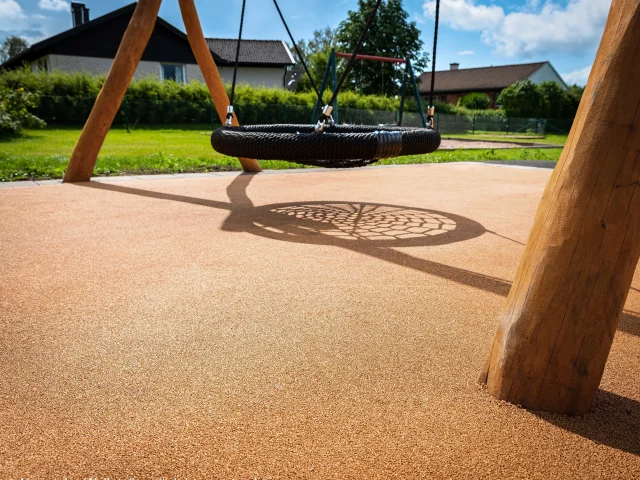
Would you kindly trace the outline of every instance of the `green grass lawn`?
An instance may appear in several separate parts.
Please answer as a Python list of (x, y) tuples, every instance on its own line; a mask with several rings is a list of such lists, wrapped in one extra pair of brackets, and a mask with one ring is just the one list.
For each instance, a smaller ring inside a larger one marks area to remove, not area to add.
[[(210, 127), (203, 125), (189, 125), (170, 128), (158, 127), (139, 128), (128, 133), (125, 129), (115, 128), (109, 132), (96, 164), (94, 175), (112, 175), (202, 172), (241, 169), (238, 160), (215, 152), (209, 142)], [(48, 128), (41, 130), (29, 130), (17, 138), (0, 139), (0, 181), (55, 178), (62, 178), (71, 153), (80, 133), (80, 127), (68, 128)], [(531, 160), (554, 161), (558, 159), (562, 149), (518, 149), (505, 150), (471, 150), (439, 151), (429, 155), (412, 156), (382, 160), (379, 164), (434, 163), (463, 161), (504, 160)], [(302, 168), (298, 165), (281, 161), (260, 161), (264, 169)]]
[(443, 138), (447, 138), (468, 139), (481, 141), (485, 140), (492, 141), (497, 141), (513, 143), (531, 143), (547, 145), (555, 145), (564, 146), (569, 135), (563, 135), (549, 134), (542, 138), (533, 137), (529, 139), (527, 138), (513, 138), (515, 136), (482, 134), (482, 135), (466, 133), (464, 134), (442, 134)]

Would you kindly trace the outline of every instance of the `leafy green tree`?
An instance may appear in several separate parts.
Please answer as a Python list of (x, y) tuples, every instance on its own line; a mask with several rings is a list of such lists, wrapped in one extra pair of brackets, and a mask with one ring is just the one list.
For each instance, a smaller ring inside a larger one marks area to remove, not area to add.
[(516, 117), (539, 117), (541, 112), (542, 99), (542, 95), (538, 87), (534, 83), (527, 79), (516, 83), (504, 89), (500, 95), (498, 101), (507, 116)]
[[(306, 60), (309, 71), (317, 88), (320, 89), (323, 77), (329, 61), (330, 51), (319, 51), (308, 56)], [(313, 90), (308, 76), (303, 72), (300, 79), (296, 84), (296, 92), (310, 92)], [(331, 84), (327, 85), (330, 89)]]
[[(359, 53), (363, 54), (410, 59), (416, 72), (420, 72), (427, 68), (428, 54), (423, 51), (423, 43), (420, 37), (421, 33), (415, 22), (409, 21), (409, 14), (403, 9), (402, 0), (384, 0), (371, 24)], [(356, 63), (343, 88), (350, 89), (365, 94), (374, 94), (395, 95), (399, 93), (404, 65), (367, 61)], [(341, 50), (349, 53), (355, 50), (359, 38), (366, 24), (367, 19), (375, 5), (376, 0), (358, 0), (358, 9), (348, 12), (348, 18), (339, 24), (336, 34), (337, 44)]]
[(566, 93), (567, 109), (567, 118), (573, 118), (576, 114), (585, 89), (585, 87), (574, 84), (575, 85), (570, 86)]
[(483, 110), (488, 109), (491, 103), (490, 97), (484, 93), (478, 92), (473, 92), (461, 97), (458, 101), (458, 105), (469, 109), (478, 110)]
[(4, 62), (18, 55), (30, 47), (27, 41), (17, 36), (10, 36), (5, 39), (0, 46), (0, 62)]
[[(330, 50), (336, 46), (336, 41), (335, 30), (328, 26), (313, 32), (313, 37), (308, 40), (301, 40), (296, 43), (300, 50), (315, 83), (320, 88), (322, 77), (327, 66)], [(295, 86), (295, 92), (306, 92), (312, 90), (311, 84), (309, 78), (303, 70), (302, 62), (297, 53), (293, 45), (288, 45), (296, 63), (295, 68), (300, 70)]]
[(557, 83), (553, 81), (548, 81), (537, 85), (542, 97), (542, 98), (540, 115), (545, 118), (554, 119), (561, 119), (568, 118), (574, 114), (569, 113), (569, 99), (566, 91)]
[[(315, 30), (312, 37), (308, 40), (298, 40), (297, 45), (306, 61), (311, 56), (318, 53), (327, 52), (336, 46), (336, 31), (327, 25), (324, 29)], [(290, 50), (296, 62), (296, 68), (302, 68), (302, 63), (293, 46), (294, 45), (288, 44)]]

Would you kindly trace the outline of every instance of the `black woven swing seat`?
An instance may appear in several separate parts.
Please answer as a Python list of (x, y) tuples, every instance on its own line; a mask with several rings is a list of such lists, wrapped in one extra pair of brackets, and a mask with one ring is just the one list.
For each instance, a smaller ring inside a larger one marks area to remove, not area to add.
[(414, 155), (431, 153), (438, 149), (441, 140), (440, 135), (436, 130), (425, 128), (342, 125), (326, 126), (321, 134), (314, 131), (314, 125), (250, 125), (252, 126), (225, 127), (215, 130), (211, 137), (211, 144), (216, 151), (229, 156), (251, 158), (266, 160), (285, 160), (301, 164), (331, 168), (361, 167), (374, 163), (380, 159), (406, 155)]

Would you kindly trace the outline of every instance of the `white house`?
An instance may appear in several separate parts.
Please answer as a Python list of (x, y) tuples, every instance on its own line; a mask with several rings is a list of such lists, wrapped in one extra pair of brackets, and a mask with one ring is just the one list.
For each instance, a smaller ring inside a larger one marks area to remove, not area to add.
[[(35, 44), (24, 52), (2, 64), (0, 68), (13, 69), (28, 63), (33, 68), (47, 71), (88, 72), (95, 74), (107, 74), (127, 26), (135, 9), (136, 2), (93, 20), (89, 20), (89, 10), (82, 3), (72, 3), (73, 28)], [(159, 18), (135, 74), (136, 79), (151, 76), (162, 80), (169, 79), (180, 82), (186, 82), (203, 79), (185, 34), (164, 20)], [(242, 40), (239, 58), (238, 82), (259, 86), (284, 88), (287, 71), (295, 62), (286, 44), (280, 40)], [(236, 39), (209, 38), (207, 42), (222, 77), (226, 82), (231, 82), (235, 60)]]

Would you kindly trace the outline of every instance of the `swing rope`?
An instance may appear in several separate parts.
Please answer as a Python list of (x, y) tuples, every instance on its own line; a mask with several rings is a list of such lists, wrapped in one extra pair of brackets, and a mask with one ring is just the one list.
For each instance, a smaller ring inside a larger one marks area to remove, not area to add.
[(434, 127), (434, 115), (435, 111), (434, 100), (435, 83), (436, 65), (437, 43), (438, 39), (439, 19), (440, 4), (440, 0), (436, 0), (435, 18), (432, 62), (431, 83), (430, 90), (429, 105), (428, 120), (432, 128)]
[(310, 81), (311, 85), (317, 96), (321, 104), (322, 102), (322, 98), (320, 93), (310, 73), (304, 58), (292, 34), (277, 2), (277, 0), (273, 0), (275, 6), (286, 30), (288, 34), (293, 46), (304, 69), (306, 74)]
[(331, 114), (332, 106), (336, 100), (344, 82), (355, 62), (358, 53), (362, 45), (375, 16), (383, 0), (377, 0), (376, 4), (370, 14), (354, 50), (349, 60), (345, 69), (342, 74), (337, 86), (330, 100), (324, 107), (316, 126), (316, 131), (322, 131), (326, 121), (332, 122)]
[(241, 15), (238, 38), (236, 46), (235, 59), (235, 63), (233, 75), (232, 86), (230, 97), (229, 104), (227, 111), (226, 122), (226, 126), (232, 126), (233, 110), (234, 100), (237, 75), (239, 64), (239, 57), (242, 34), (244, 18), (245, 14), (246, 0), (243, 0), (242, 6)]

